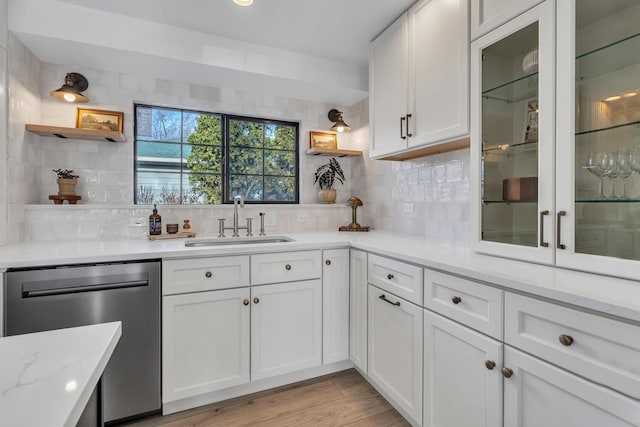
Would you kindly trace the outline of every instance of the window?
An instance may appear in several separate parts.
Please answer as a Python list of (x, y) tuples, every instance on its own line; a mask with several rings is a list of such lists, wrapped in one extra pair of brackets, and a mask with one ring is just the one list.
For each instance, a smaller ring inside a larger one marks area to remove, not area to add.
[(235, 195), (243, 195), (247, 203), (298, 203), (298, 141), (299, 125), (295, 123), (135, 104), (135, 204), (211, 204), (230, 203)]

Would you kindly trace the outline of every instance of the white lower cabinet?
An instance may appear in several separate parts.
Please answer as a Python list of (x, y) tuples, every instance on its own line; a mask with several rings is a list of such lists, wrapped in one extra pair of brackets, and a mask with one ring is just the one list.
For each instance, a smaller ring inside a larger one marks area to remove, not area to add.
[(250, 340), (250, 322), (249, 287), (242, 288), (167, 296), (163, 297), (163, 402), (169, 402), (250, 382), (249, 348)]
[(350, 359), (361, 372), (367, 374), (367, 261), (368, 253), (358, 250), (350, 249), (350, 311), (349, 315), (350, 347), (349, 351)]
[(257, 286), (251, 288), (252, 309), (251, 314), (251, 379), (256, 380), (266, 378), (320, 365), (322, 361), (322, 285), (320, 280), (305, 281)]
[(385, 398), (390, 399), (409, 421), (420, 426), (422, 417), (422, 373), (423, 329), (422, 308), (369, 284), (368, 291), (368, 377)]
[(539, 426), (552, 427), (619, 427), (640, 426), (640, 402), (627, 397), (610, 389), (598, 385), (510, 347), (505, 345), (504, 356), (504, 365), (510, 377), (504, 379), (504, 426), (513, 427)]
[(445, 318), (428, 310), (424, 310), (424, 404), (423, 427), (496, 427), (502, 425), (502, 343)]
[(322, 363), (326, 364), (349, 359), (349, 272), (350, 258), (349, 249), (332, 249), (323, 251), (322, 282), (322, 308), (323, 312), (322, 321), (322, 344), (323, 350)]

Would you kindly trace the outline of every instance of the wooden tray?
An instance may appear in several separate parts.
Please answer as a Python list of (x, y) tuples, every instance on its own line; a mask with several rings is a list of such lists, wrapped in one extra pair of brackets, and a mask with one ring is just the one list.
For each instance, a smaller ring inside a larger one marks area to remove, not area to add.
[(369, 226), (363, 226), (356, 228), (351, 228), (348, 226), (341, 226), (337, 229), (340, 231), (359, 232), (368, 232), (370, 228)]
[(161, 240), (165, 239), (186, 238), (191, 238), (196, 236), (196, 232), (191, 232), (193, 231), (188, 232), (182, 231), (184, 232), (173, 233), (175, 234), (169, 234), (165, 233), (158, 235), (150, 235), (148, 236), (149, 240)]

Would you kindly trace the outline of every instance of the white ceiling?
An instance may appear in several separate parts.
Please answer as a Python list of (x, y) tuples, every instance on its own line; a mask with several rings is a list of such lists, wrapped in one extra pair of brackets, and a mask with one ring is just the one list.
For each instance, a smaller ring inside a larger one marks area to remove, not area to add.
[(251, 7), (236, 6), (231, 0), (61, 0), (77, 5), (219, 36), (356, 64), (366, 66), (368, 43), (416, 0), (255, 0)]
[[(129, 73), (154, 73), (156, 77), (216, 86), (241, 88), (348, 106), (366, 97), (368, 89), (367, 59), (368, 43), (408, 8), (416, 0), (255, 0), (251, 7), (240, 7), (228, 0), (9, 0), (9, 27), (33, 53), (45, 62), (84, 66)], [(74, 25), (61, 25), (66, 21)]]

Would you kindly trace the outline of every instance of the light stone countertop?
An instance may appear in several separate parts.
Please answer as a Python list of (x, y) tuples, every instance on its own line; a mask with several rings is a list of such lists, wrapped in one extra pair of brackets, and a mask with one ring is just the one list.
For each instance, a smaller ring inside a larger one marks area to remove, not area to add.
[(176, 239), (155, 241), (141, 240), (103, 241), (81, 241), (53, 243), (25, 243), (0, 247), (0, 268), (27, 267), (63, 264), (105, 262), (127, 260), (182, 258), (250, 253), (279, 252), (349, 247), (376, 253), (437, 270), (459, 275), (508, 289), (514, 290), (633, 321), (640, 322), (640, 282), (546, 266), (475, 253), (465, 246), (433, 243), (423, 239), (402, 234), (379, 231), (372, 231), (367, 233), (345, 232), (293, 233), (281, 233), (296, 240), (294, 242), (185, 248), (184, 243), (186, 239)]
[(98, 382), (121, 336), (121, 322), (111, 322), (102, 324), (55, 330), (0, 338), (0, 424), (4, 427), (25, 427), (75, 426)]

